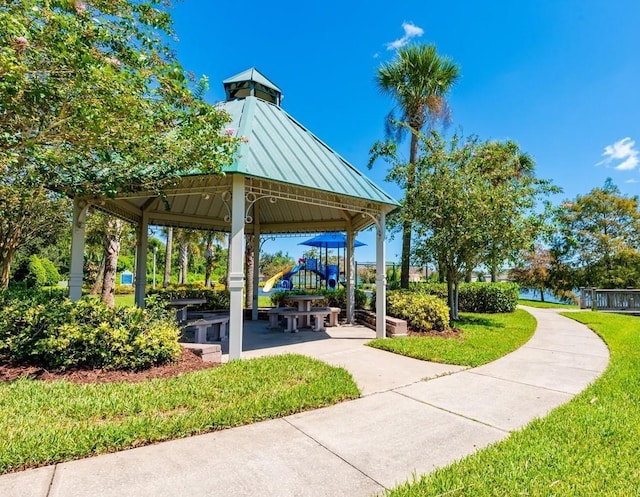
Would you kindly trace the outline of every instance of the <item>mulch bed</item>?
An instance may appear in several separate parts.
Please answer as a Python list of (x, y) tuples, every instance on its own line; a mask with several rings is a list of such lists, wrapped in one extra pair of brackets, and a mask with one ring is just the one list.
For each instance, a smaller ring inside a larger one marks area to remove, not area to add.
[(82, 384), (87, 383), (102, 383), (125, 382), (133, 383), (155, 378), (170, 378), (185, 373), (214, 367), (218, 364), (205, 362), (190, 350), (183, 349), (180, 358), (175, 362), (161, 366), (154, 367), (141, 371), (106, 371), (98, 369), (88, 370), (77, 370), (58, 372), (32, 366), (15, 366), (0, 364), (0, 382), (12, 381), (22, 377), (27, 377), (33, 379), (47, 381), (65, 380), (70, 382)]

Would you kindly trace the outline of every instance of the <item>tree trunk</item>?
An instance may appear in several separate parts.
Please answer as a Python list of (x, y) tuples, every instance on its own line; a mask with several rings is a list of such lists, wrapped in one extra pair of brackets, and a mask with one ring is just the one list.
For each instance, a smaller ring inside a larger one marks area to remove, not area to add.
[(256, 252), (255, 247), (256, 237), (252, 234), (247, 234), (246, 237), (245, 264), (245, 275), (246, 287), (245, 291), (246, 299), (246, 308), (253, 308), (254, 280), (254, 274), (255, 254)]
[(172, 252), (173, 232), (173, 228), (168, 226), (167, 231), (166, 247), (165, 258), (165, 269), (163, 283), (163, 288), (169, 287), (171, 279)]
[(179, 279), (178, 283), (181, 285), (187, 285), (188, 261), (188, 244), (186, 241), (182, 241), (179, 246)]
[(103, 255), (95, 281), (90, 292), (90, 295), (99, 295), (103, 282), (105, 269), (105, 259), (104, 255)]
[(498, 275), (497, 266), (493, 265), (491, 269), (491, 282), (495, 283), (496, 282), (498, 281)]
[(10, 272), (12, 260), (16, 250), (8, 249), (2, 252), (2, 258), (0, 261), (0, 266), (1, 270), (0, 275), (0, 289), (4, 290), (8, 289), (10, 277)]
[(457, 309), (455, 291), (455, 283), (456, 275), (454, 271), (447, 270), (447, 275), (446, 281), (447, 285), (447, 301), (450, 311), (450, 320), (453, 321), (457, 320)]
[(465, 276), (465, 282), (469, 283), (472, 282), (473, 272), (470, 270), (469, 272), (468, 270)]
[(403, 228), (400, 287), (404, 289), (409, 289), (409, 275), (411, 250), (412, 220), (413, 216), (412, 207), (413, 192), (415, 180), (415, 173), (414, 169), (418, 156), (418, 148), (419, 142), (417, 132), (420, 128), (416, 128), (416, 132), (412, 132), (411, 138), (409, 163), (407, 167), (407, 183), (405, 195), (405, 219), (403, 223)]
[(208, 287), (214, 286), (212, 284), (211, 277), (213, 266), (214, 257), (214, 253), (213, 236), (209, 233), (207, 236), (205, 253), (206, 257), (205, 274), (205, 286)]
[(544, 289), (540, 289), (540, 292), (541, 302), (545, 302), (544, 297)]
[(115, 284), (117, 267), (117, 263), (121, 245), (122, 229), (122, 221), (118, 219), (114, 219), (107, 222), (104, 249), (104, 256), (105, 264), (103, 284), (101, 295), (101, 301), (111, 308), (115, 307)]

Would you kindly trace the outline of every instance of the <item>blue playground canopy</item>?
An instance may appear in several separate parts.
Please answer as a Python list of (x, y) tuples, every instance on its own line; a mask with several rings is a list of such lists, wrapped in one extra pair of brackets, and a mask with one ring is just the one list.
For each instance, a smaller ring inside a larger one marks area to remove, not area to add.
[[(324, 233), (298, 244), (303, 245), (326, 248), (345, 248), (347, 244), (346, 239), (346, 235), (343, 233)], [(355, 239), (354, 245), (355, 247), (367, 245)]]

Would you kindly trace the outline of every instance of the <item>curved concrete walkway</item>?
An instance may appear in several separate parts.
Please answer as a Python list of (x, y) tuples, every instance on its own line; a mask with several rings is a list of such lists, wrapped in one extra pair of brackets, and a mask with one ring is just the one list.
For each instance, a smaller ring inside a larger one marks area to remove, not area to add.
[(363, 329), (346, 327), (333, 332), (344, 340), (313, 340), (282, 348), (274, 347), (248, 354), (306, 352), (349, 369), (364, 393), (362, 398), (330, 407), (228, 430), (32, 470), (0, 477), (0, 495), (5, 497), (144, 496), (155, 497), (193, 495), (220, 496), (370, 496), (420, 474), (448, 464), (494, 442), (572, 398), (602, 373), (608, 362), (608, 350), (604, 343), (584, 326), (563, 317), (554, 310), (526, 308), (539, 320), (535, 335), (524, 347), (492, 363), (471, 370), (423, 362), (364, 347)]

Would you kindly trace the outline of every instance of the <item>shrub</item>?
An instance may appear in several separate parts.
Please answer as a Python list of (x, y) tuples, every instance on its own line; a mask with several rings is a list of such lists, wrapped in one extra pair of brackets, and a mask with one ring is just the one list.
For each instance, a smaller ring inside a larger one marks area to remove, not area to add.
[(409, 327), (417, 331), (444, 331), (449, 329), (449, 308), (443, 300), (435, 296), (422, 293), (403, 290), (392, 290), (387, 293), (387, 314), (394, 317), (406, 320)]
[(40, 288), (47, 285), (47, 273), (39, 257), (35, 255), (29, 256), (29, 261), (27, 267), (27, 274), (25, 280), (28, 285), (33, 288)]
[(58, 270), (51, 260), (47, 258), (41, 258), (40, 261), (46, 273), (46, 277), (47, 281), (46, 284), (50, 286), (57, 286), (60, 280), (60, 275)]
[(0, 359), (12, 363), (27, 364), (50, 369), (64, 370), (79, 368), (122, 369), (142, 369), (168, 362), (176, 358), (180, 352), (178, 340), (180, 331), (171, 314), (153, 303), (146, 309), (124, 308), (109, 309), (95, 298), (85, 298), (73, 303), (66, 298), (54, 297), (43, 303), (40, 295), (32, 298), (6, 299), (0, 314)]
[(230, 307), (230, 295), (228, 291), (224, 290), (218, 290), (200, 285), (187, 285), (183, 286), (170, 286), (166, 288), (149, 289), (147, 295), (157, 295), (162, 302), (167, 303), (171, 300), (180, 299), (205, 299), (207, 303), (195, 306), (189, 308), (197, 311), (198, 310), (228, 310)]
[[(459, 287), (459, 311), (464, 312), (493, 313), (514, 312), (517, 305), (519, 294), (519, 288), (517, 284), (511, 283), (501, 283), (475, 282), (473, 283), (461, 283)], [(446, 284), (438, 283), (429, 283), (425, 284), (413, 284), (411, 287), (412, 291), (438, 296), (446, 301), (447, 297), (447, 288)]]

